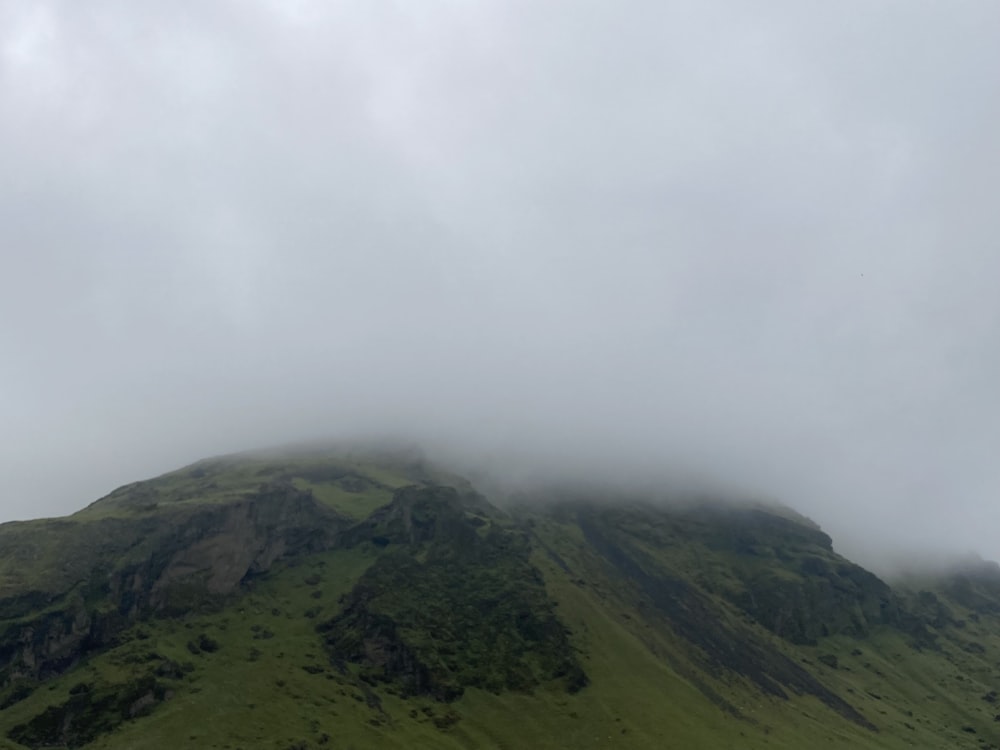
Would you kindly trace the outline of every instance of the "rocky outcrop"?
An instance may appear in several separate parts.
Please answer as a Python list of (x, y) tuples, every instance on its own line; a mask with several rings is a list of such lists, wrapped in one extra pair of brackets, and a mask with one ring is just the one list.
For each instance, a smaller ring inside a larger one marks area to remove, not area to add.
[(175, 523), (162, 534), (146, 543), (150, 556), (119, 569), (109, 580), (108, 593), (121, 612), (133, 618), (151, 612), (180, 613), (229, 595), (247, 578), (268, 570), (275, 561), (290, 554), (307, 554), (331, 547), (347, 523), (346, 519), (318, 503), (309, 492), (298, 490), (288, 483), (264, 486), (255, 495), (220, 506), (203, 506), (181, 523)]
[(748, 678), (762, 693), (785, 699), (789, 693), (812, 695), (844, 717), (869, 730), (877, 729), (869, 720), (800, 665), (765, 640), (757, 637), (748, 629), (728, 625), (717, 604), (694, 585), (661, 569), (638, 546), (634, 546), (627, 537), (607, 528), (593, 515), (585, 511), (579, 514), (578, 523), (588, 543), (620, 577), (622, 587), (636, 587), (641, 598), (641, 606), (663, 617), (674, 631), (702, 651), (703, 667), (716, 676), (726, 671)]
[(734, 600), (741, 608), (774, 633), (796, 644), (815, 644), (819, 638), (837, 634), (864, 636), (874, 625), (895, 620), (895, 606), (890, 587), (868, 571), (845, 561), (837, 561), (817, 556), (806, 556), (788, 568), (773, 566), (765, 570), (745, 575), (745, 592)]
[(65, 592), (43, 594), (47, 605), (40, 614), (0, 621), (0, 689), (27, 680), (40, 680), (65, 671), (88, 652), (108, 646), (122, 630), (147, 616), (180, 614), (199, 607), (216, 606), (239, 589), (244, 581), (269, 569), (278, 558), (320, 551), (333, 546), (346, 523), (345, 519), (290, 484), (265, 485), (255, 493), (230, 503), (163, 509), (155, 526), (145, 517), (133, 529), (125, 529), (131, 543), (123, 554), (119, 545), (109, 545), (110, 556), (94, 560), (89, 576)]
[(547, 593), (542, 576), (529, 562), (530, 546), (526, 535), (469, 512), (452, 488), (424, 486), (400, 489), (391, 503), (345, 535), (345, 541), (354, 544), (371, 543), (388, 548), (343, 599), (341, 613), (319, 627), (334, 664), (359, 664), (363, 680), (396, 685), (404, 695), (425, 695), (441, 701), (455, 700), (469, 686), (491, 691), (529, 690), (546, 681), (561, 680), (568, 691), (577, 691), (589, 682)]
[(394, 493), (392, 502), (374, 512), (365, 520), (345, 532), (342, 538), (343, 544), (350, 547), (369, 540), (377, 546), (392, 544), (417, 545), (427, 543), (439, 538), (466, 549), (474, 545), (475, 527), (466, 521), (466, 507), (457, 490), (451, 487), (424, 485), (414, 485), (401, 488)]
[(82, 683), (72, 689), (69, 699), (64, 703), (51, 707), (25, 724), (14, 727), (8, 734), (10, 739), (31, 748), (52, 747), (80, 748), (101, 735), (111, 731), (124, 722), (151, 712), (157, 705), (170, 697), (170, 691), (151, 675), (124, 684), (97, 689)]

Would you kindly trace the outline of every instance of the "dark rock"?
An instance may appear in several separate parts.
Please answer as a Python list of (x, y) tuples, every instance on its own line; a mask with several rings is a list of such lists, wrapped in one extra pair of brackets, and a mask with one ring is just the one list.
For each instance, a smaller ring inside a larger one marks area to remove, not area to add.
[(151, 713), (159, 703), (168, 698), (168, 691), (150, 675), (125, 684), (78, 690), (64, 703), (50, 707), (26, 723), (16, 726), (8, 733), (9, 739), (32, 748), (55, 746), (80, 747), (113, 730), (127, 720)]
[(547, 680), (563, 680), (569, 690), (579, 690), (588, 683), (547, 594), (541, 574), (529, 563), (530, 545), (523, 532), (492, 527), (482, 535), (468, 520), (458, 493), (449, 487), (402, 487), (391, 503), (344, 536), (352, 544), (368, 542), (377, 532), (401, 547), (380, 557), (344, 599), (342, 612), (319, 627), (334, 664), (359, 663), (370, 680), (395, 684), (406, 695), (427, 695), (443, 702), (460, 697), (467, 686), (493, 691), (528, 690)]
[[(85, 586), (47, 593), (31, 592), (0, 600), (0, 612), (15, 614), (42, 608), (45, 612), (28, 620), (13, 620), (0, 633), (0, 688), (19, 679), (43, 680), (68, 670), (85, 654), (113, 645), (117, 637), (134, 623), (152, 615), (179, 615), (201, 607), (214, 607), (239, 590), (244, 581), (267, 570), (280, 558), (332, 548), (347, 520), (316, 501), (311, 494), (285, 484), (267, 485), (243, 499), (227, 504), (163, 511), (163, 518), (113, 519), (86, 524), (63, 521), (51, 528), (42, 526), (40, 533), (68, 535), (66, 545), (71, 550), (74, 531), (112, 540), (104, 551), (107, 559), (95, 558)], [(211, 647), (195, 644), (198, 650), (211, 651)], [(96, 605), (111, 601), (113, 608)]]
[(832, 654), (822, 654), (816, 657), (820, 662), (826, 665), (831, 668), (836, 669), (838, 668), (839, 661), (837, 656)]
[(813, 695), (846, 718), (874, 732), (877, 728), (857, 710), (821, 683), (811, 674), (787, 656), (748, 631), (738, 631), (726, 625), (709, 599), (690, 583), (661, 570), (638, 549), (629, 545), (627, 536), (614, 534), (614, 524), (603, 523), (587, 510), (578, 514), (578, 522), (590, 546), (603, 556), (624, 579), (637, 586), (654, 608), (660, 612), (678, 634), (696, 646), (704, 653), (708, 670), (715, 672), (727, 670), (748, 678), (764, 693), (783, 699), (788, 697), (786, 690)]

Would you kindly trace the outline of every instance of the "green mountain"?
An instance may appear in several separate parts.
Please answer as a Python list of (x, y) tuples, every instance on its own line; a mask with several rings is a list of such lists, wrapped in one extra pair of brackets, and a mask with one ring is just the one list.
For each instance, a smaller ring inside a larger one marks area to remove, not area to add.
[(830, 538), (811, 522), (784, 508), (552, 487), (493, 505), (464, 479), (429, 465), (417, 452), (368, 448), (244, 455), (208, 460), (149, 481), (127, 485), (70, 517), (0, 525), (0, 748), (409, 748), (1000, 748), (1000, 566), (981, 563), (893, 586), (834, 552)]

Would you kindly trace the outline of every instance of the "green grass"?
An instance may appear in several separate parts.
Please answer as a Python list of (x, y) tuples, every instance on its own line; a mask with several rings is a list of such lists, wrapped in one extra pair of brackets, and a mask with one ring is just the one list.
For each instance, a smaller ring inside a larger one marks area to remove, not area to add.
[(348, 517), (358, 520), (366, 518), (376, 509), (392, 501), (393, 487), (380, 485), (362, 493), (348, 491), (332, 483), (311, 482), (300, 478), (294, 478), (293, 483), (297, 488), (310, 491), (321, 502), (325, 505)]
[(276, 481), (291, 481), (315, 488), (335, 504), (342, 504), (346, 498), (335, 493), (338, 477), (359, 478), (370, 485), (364, 489), (381, 489), (384, 495), (425, 475), (440, 480), (448, 475), (403, 463), (378, 464), (363, 455), (340, 454), (296, 455), (271, 455), (252, 453), (205, 460), (149, 480), (123, 486), (72, 516), (74, 520), (87, 521), (108, 518), (128, 518), (155, 511), (164, 506), (218, 504), (237, 500), (256, 490), (261, 484)]

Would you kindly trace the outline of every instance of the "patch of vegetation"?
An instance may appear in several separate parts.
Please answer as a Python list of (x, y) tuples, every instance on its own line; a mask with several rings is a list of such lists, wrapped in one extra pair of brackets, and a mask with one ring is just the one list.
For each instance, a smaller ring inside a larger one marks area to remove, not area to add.
[(428, 695), (440, 701), (454, 701), (470, 686), (497, 693), (506, 690), (527, 691), (549, 680), (562, 679), (569, 690), (578, 690), (588, 682), (568, 639), (568, 631), (556, 616), (540, 573), (531, 565), (528, 539), (522, 533), (494, 525), (483, 535), (467, 520), (450, 488), (415, 488), (398, 493), (391, 509), (363, 529), (374, 538), (390, 538), (401, 544), (383, 556), (366, 572), (344, 601), (342, 613), (320, 626), (333, 661), (360, 665), (363, 680), (398, 684), (404, 695)]
[(14, 726), (7, 734), (9, 739), (31, 748), (58, 746), (72, 748), (82, 747), (101, 735), (110, 732), (126, 721), (147, 715), (160, 703), (168, 697), (168, 689), (151, 675), (123, 684), (96, 688), (82, 682), (71, 689), (69, 698), (63, 703), (49, 707), (26, 723)]

